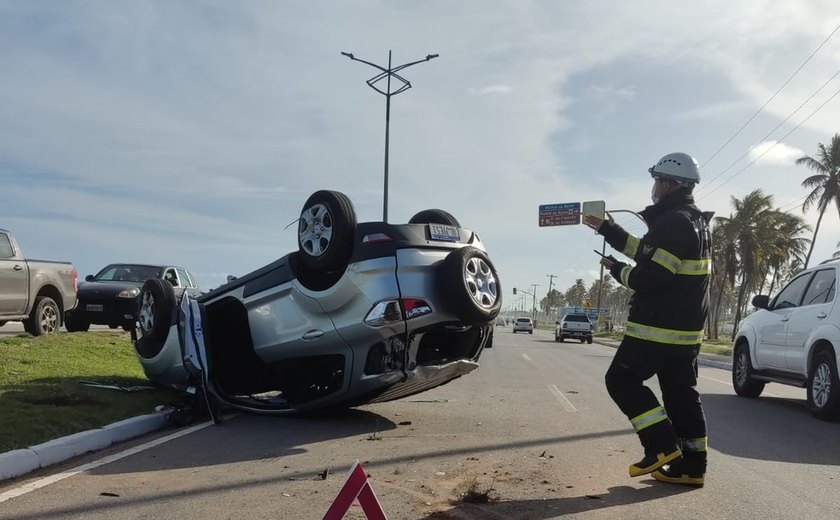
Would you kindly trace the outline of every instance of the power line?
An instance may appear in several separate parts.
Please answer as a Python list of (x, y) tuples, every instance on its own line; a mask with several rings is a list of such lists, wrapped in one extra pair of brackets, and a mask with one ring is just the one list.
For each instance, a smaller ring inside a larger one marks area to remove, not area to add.
[(836, 73), (825, 82), (816, 90), (801, 104), (783, 120), (777, 125), (754, 145), (727, 167), (703, 186), (698, 189), (698, 192), (702, 192), (704, 188), (708, 188), (712, 183), (733, 167), (756, 148), (762, 144), (778, 129), (783, 125), (831, 82), (840, 74), (840, 69)]
[(801, 70), (837, 31), (840, 30), (840, 25), (838, 25), (793, 73), (778, 89), (730, 138), (710, 157), (703, 162), (701, 168), (713, 159), (736, 137), (741, 133), (746, 126), (758, 116), (763, 110), (781, 91)]
[(829, 102), (840, 93), (840, 90), (838, 90), (816, 109), (786, 134), (749, 163), (743, 168), (728, 178), (710, 191), (702, 195), (699, 200), (701, 200), (709, 195), (730, 181), (755, 163), (777, 145), (781, 143), (790, 135), (820, 110)]

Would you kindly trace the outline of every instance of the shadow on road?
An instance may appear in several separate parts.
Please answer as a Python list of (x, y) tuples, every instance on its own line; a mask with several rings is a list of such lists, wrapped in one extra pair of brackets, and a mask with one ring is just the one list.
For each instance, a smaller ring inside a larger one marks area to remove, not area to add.
[[(302, 446), (335, 439), (358, 436), (369, 436), (373, 439), (382, 432), (398, 428), (395, 423), (373, 412), (356, 409), (335, 411), (328, 416), (313, 415), (304, 417), (274, 416), (243, 414), (208, 428), (168, 442), (156, 449), (156, 456), (142, 455), (132, 458), (131, 472), (154, 471), (220, 465), (248, 461), (264, 461), (306, 452)], [(91, 472), (98, 474), (117, 474), (127, 471), (123, 463), (107, 464)]]
[(707, 415), (709, 431), (709, 446), (728, 455), (764, 460), (805, 464), (840, 465), (840, 445), (832, 440), (840, 436), (840, 424), (818, 420), (809, 413), (804, 399), (773, 397), (761, 397), (757, 399), (749, 399), (727, 394), (703, 394), (701, 398)]
[(540, 520), (560, 517), (561, 516), (651, 501), (691, 491), (692, 488), (663, 484), (650, 480), (651, 486), (639, 489), (627, 486), (610, 487), (605, 494), (546, 499), (494, 502), (483, 504), (457, 503), (453, 509), (432, 513), (421, 520), (511, 519), (524, 520)]

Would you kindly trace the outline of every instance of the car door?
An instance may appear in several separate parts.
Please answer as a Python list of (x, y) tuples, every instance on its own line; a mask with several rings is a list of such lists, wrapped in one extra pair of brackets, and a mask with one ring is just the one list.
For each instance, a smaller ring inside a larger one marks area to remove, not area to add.
[(6, 233), (0, 233), (0, 315), (16, 315), (23, 314), (26, 310), (28, 287), (28, 271), (24, 260), (16, 257), (14, 249)]
[(816, 271), (810, 281), (800, 305), (791, 311), (788, 323), (786, 351), (786, 364), (788, 369), (801, 373), (805, 373), (806, 356), (806, 343), (812, 332), (826, 321), (834, 304), (837, 287), (836, 278), (836, 267), (832, 266), (827, 268)]
[(199, 289), (194, 277), (185, 269), (177, 267), (175, 269), (177, 273), (180, 286), (184, 288), (190, 297), (195, 298), (201, 294), (200, 289)]
[(763, 369), (774, 369), (783, 370), (787, 369), (786, 356), (787, 332), (790, 315), (799, 305), (808, 281), (813, 273), (806, 273), (793, 279), (776, 297), (771, 303), (767, 312), (762, 312), (756, 325), (757, 333), (757, 343), (755, 353), (757, 365)]

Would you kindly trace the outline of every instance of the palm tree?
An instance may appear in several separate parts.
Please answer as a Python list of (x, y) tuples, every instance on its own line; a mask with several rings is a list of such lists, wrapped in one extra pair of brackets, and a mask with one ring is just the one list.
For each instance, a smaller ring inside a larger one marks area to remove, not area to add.
[(804, 166), (816, 173), (802, 181), (802, 186), (812, 190), (804, 201), (802, 208), (804, 213), (815, 203), (819, 211), (818, 219), (814, 230), (814, 234), (805, 261), (804, 267), (807, 268), (824, 213), (830, 203), (834, 203), (840, 215), (840, 134), (835, 134), (828, 148), (819, 142), (816, 157), (804, 156), (794, 161), (797, 166)]
[(745, 297), (748, 292), (754, 289), (762, 271), (761, 267), (766, 261), (766, 252), (760, 237), (767, 236), (766, 228), (772, 220), (768, 216), (775, 212), (772, 208), (773, 195), (764, 195), (760, 189), (756, 189), (741, 200), (732, 197), (731, 201), (735, 211), (727, 224), (732, 226), (729, 235), (734, 239), (739, 265), (740, 280), (732, 338), (734, 338), (745, 302)]
[(812, 229), (806, 224), (803, 217), (789, 213), (778, 211), (773, 216), (773, 221), (769, 227), (773, 232), (767, 245), (769, 250), (768, 265), (773, 271), (768, 294), (772, 294), (776, 282), (784, 272), (794, 265), (800, 264), (809, 240), (801, 235)]

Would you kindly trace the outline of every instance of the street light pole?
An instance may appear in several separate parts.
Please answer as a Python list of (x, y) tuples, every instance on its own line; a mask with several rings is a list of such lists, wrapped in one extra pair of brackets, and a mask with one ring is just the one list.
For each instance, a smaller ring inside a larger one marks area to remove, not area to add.
[[(416, 64), (425, 62), (438, 57), (438, 54), (429, 54), (423, 59), (392, 67), (392, 51), (389, 50), (388, 69), (368, 61), (357, 58), (351, 53), (345, 52), (341, 52), (342, 55), (346, 56), (352, 60), (361, 62), (371, 66), (382, 72), (366, 81), (369, 87), (375, 90), (386, 97), (386, 117), (385, 140), (384, 169), (384, 188), (383, 211), (383, 222), (387, 223), (388, 219), (389, 166), (389, 137), (390, 115), (390, 104), (391, 96), (401, 93), (411, 88), (411, 83), (396, 72)], [(395, 90), (391, 92), (391, 79), (392, 77), (400, 81), (401, 85)], [(375, 84), (384, 79), (386, 80), (386, 87), (384, 91)]]

